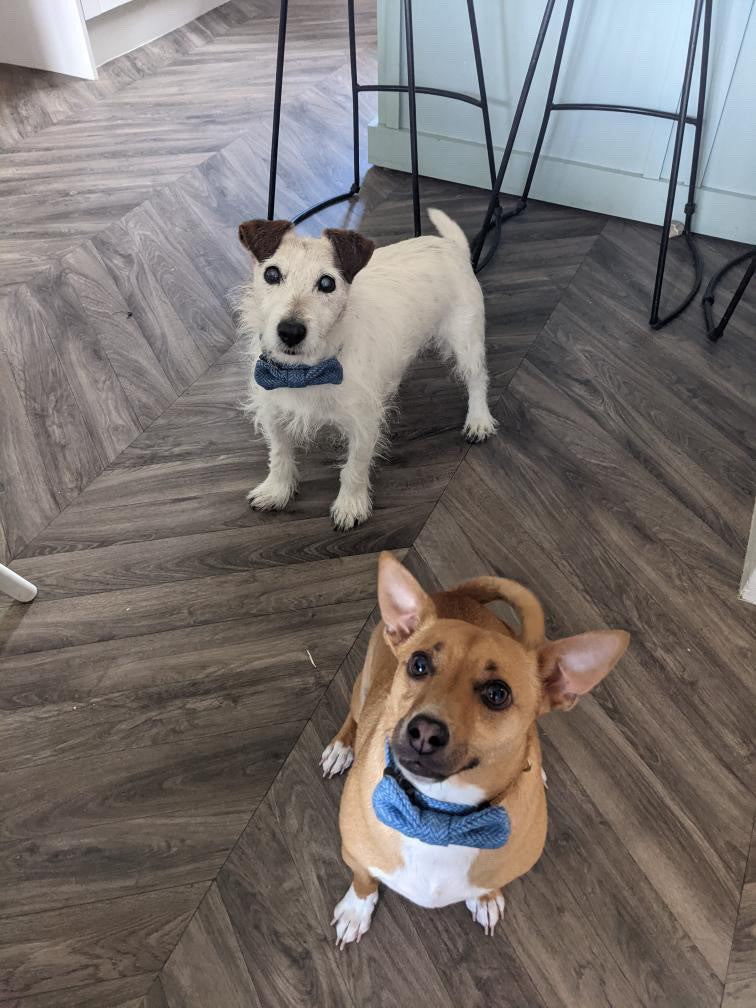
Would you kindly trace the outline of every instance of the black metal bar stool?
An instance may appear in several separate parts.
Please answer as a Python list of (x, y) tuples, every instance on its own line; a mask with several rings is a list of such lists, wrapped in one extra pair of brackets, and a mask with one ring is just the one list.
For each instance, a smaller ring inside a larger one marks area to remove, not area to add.
[[(567, 103), (554, 100), (575, 0), (567, 0), (543, 117), (523, 192), (514, 208), (503, 215), (499, 206), (499, 196), (556, 0), (547, 0), (539, 30), (482, 227), (472, 245), (473, 266), (477, 272), (485, 267), (495, 253), (495, 244), (482, 258), (482, 251), (488, 234), (495, 225), (499, 229), (502, 221), (521, 212), (526, 206), (551, 114), (555, 111), (580, 110), (610, 111), (668, 119), (676, 122), (672, 162), (649, 321), (653, 329), (659, 329), (683, 312), (694, 298), (702, 282), (703, 266), (691, 229), (692, 219), (696, 208), (695, 195), (704, 112), (713, 0), (695, 0), (693, 11), (679, 108), (677, 112), (630, 106), (595, 103)], [(693, 285), (682, 301), (665, 316), (660, 318), (659, 312), (684, 135), (686, 124), (695, 127), (689, 187), (682, 232), (691, 258), (695, 275)], [(697, 115), (687, 114), (702, 12), (703, 28)]]
[[(359, 148), (359, 94), (365, 92), (407, 93), (409, 101), (409, 122), (414, 231), (416, 236), (421, 234), (416, 103), (416, 94), (433, 95), (465, 102), (481, 109), (491, 183), (492, 187), (496, 180), (496, 169), (487, 98), (481, 58), (478, 31), (473, 0), (466, 0), (478, 86), (478, 97), (459, 92), (416, 85), (413, 34), (412, 0), (403, 0), (407, 63), (407, 85), (393, 84), (359, 84), (357, 77), (356, 42), (354, 0), (347, 0), (347, 10), (353, 117), (353, 183), (348, 191), (328, 198), (301, 212), (292, 220), (296, 224), (330, 206), (355, 196), (360, 191)], [(279, 22), (267, 217), (274, 219), (278, 146), (288, 10), (288, 0), (281, 0)], [(490, 214), (496, 223), (499, 216), (497, 199)]]
[[(713, 342), (718, 341), (724, 334), (728, 323), (756, 272), (756, 246), (748, 251), (727, 262), (710, 280), (702, 299), (702, 305), (708, 338)], [(715, 324), (713, 316), (713, 309), (716, 287), (725, 275), (732, 269), (749, 260), (750, 261), (737, 288), (732, 297), (719, 322)]]

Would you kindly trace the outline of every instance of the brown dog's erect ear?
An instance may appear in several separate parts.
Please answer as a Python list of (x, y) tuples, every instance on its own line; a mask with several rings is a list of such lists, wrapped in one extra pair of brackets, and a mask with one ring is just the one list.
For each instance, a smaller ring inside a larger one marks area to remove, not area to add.
[(421, 624), (435, 615), (435, 609), (432, 601), (408, 570), (388, 552), (382, 552), (379, 561), (378, 584), (378, 600), (388, 642), (395, 647), (400, 645), (412, 635)]
[(241, 244), (248, 249), (259, 263), (274, 255), (287, 231), (293, 227), (292, 222), (283, 220), (272, 220), (256, 219), (241, 223), (238, 233)]
[(567, 710), (574, 706), (580, 697), (589, 692), (609, 673), (625, 652), (629, 643), (629, 634), (621, 629), (589, 632), (544, 644), (539, 653), (540, 672), (544, 683), (544, 703), (541, 713), (557, 708)]
[(323, 234), (332, 242), (341, 273), (347, 282), (351, 283), (359, 271), (367, 265), (373, 253), (375, 247), (374, 242), (354, 231), (332, 228), (324, 230)]

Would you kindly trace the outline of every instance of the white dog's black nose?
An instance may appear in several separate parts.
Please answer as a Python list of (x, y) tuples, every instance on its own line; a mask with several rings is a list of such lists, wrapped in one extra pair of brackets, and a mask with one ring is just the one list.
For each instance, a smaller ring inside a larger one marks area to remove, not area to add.
[(442, 748), (449, 742), (449, 732), (447, 726), (441, 721), (422, 715), (415, 715), (407, 726), (407, 736), (411, 747), (421, 755), (427, 755), (433, 753)]
[(290, 347), (294, 346), (303, 341), (307, 333), (307, 328), (303, 323), (295, 319), (284, 319), (278, 324), (277, 329), (278, 334), (283, 343)]

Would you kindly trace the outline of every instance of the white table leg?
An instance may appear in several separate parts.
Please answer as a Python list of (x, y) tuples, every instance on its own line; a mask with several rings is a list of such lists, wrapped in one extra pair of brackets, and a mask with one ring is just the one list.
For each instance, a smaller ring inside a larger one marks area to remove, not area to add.
[(4, 565), (0, 564), (0, 590), (6, 593), (19, 602), (31, 602), (37, 595), (37, 587)]

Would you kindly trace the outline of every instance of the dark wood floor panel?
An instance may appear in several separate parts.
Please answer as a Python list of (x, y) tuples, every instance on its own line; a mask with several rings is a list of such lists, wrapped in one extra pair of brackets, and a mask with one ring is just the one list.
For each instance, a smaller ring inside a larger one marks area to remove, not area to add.
[(62, 910), (52, 911), (0, 921), (0, 997), (41, 994), (58, 989), (64, 991), (61, 999), (65, 1004), (66, 989), (130, 977), (141, 977), (161, 968), (185, 927), (207, 886), (201, 883), (194, 886), (176, 887), (168, 892), (156, 892)]
[(0, 438), (0, 465), (2, 488), (1, 522), (7, 551), (6, 562), (22, 549), (42, 527), (48, 524), (60, 510), (48, 475), (34, 437), (7, 355), (0, 347), (0, 428), (4, 434)]
[(756, 832), (752, 832), (750, 848), (740, 901), (732, 948), (728, 967), (722, 1008), (748, 1008), (756, 999)]
[(8, 769), (112, 751), (136, 748), (260, 727), (284, 720), (302, 721), (309, 717), (367, 616), (369, 603), (361, 603), (286, 614), (286, 644), (282, 643), (282, 617), (226, 622), (205, 627), (129, 640), (127, 657), (122, 647), (111, 664), (102, 648), (77, 649), (74, 687), (66, 681), (65, 669), (73, 664), (71, 654), (49, 655), (48, 666), (54, 666), (60, 684), (52, 688), (65, 700), (15, 708), (0, 727), (0, 768)]
[(166, 1008), (208, 1008), (211, 1004), (227, 1008), (259, 1008), (260, 1002), (249, 974), (217, 886), (213, 885), (209, 890), (176, 950), (166, 964), (160, 979)]
[(117, 751), (101, 755), (96, 762), (96, 774), (90, 759), (63, 761), (49, 767), (44, 775), (35, 767), (0, 773), (0, 786), (10, 806), (0, 827), (0, 841), (9, 841), (89, 828), (96, 823), (113, 823), (135, 817), (187, 811), (201, 807), (207, 812), (250, 812), (259, 803), (302, 729), (304, 722), (287, 722), (258, 728), (252, 735), (247, 731), (212, 736), (205, 739), (130, 750), (128, 757)]
[(101, 351), (105, 355), (117, 377), (132, 410), (142, 428), (146, 427), (170, 405), (176, 394), (151, 346), (140, 329), (120, 291), (91, 242), (86, 242), (68, 254), (61, 263), (64, 275), (95, 330)]
[(249, 811), (206, 810), (192, 809), (94, 824), (87, 828), (57, 831), (42, 837), (0, 843), (0, 882), (3, 892), (0, 917), (10, 918), (67, 906), (71, 907), (113, 898), (212, 880), (219, 870), (249, 819)]
[(144, 1008), (143, 997), (144, 991), (148, 989), (152, 981), (153, 974), (149, 973), (116, 980), (99, 982), (77, 986), (42, 994), (4, 999), (0, 1002), (4, 1008)]
[(104, 466), (106, 461), (98, 451), (51, 339), (50, 320), (30, 289), (22, 287), (0, 298), (0, 345), (8, 361), (31, 430), (58, 505), (62, 507), (81, 491)]
[(356, 1008), (337, 964), (338, 953), (303, 885), (270, 801), (266, 799), (259, 813), (245, 832), (218, 877), (218, 887), (262, 1008), (279, 1008), (282, 1004), (307, 1008), (313, 1005)]
[[(273, 568), (181, 582), (180, 590), (168, 591), (161, 585), (136, 590), (112, 591), (49, 602), (39, 599), (28, 609), (0, 599), (0, 651), (9, 674), (0, 678), (0, 690), (7, 684), (9, 695), (34, 697), (45, 681), (53, 681), (56, 663), (78, 679), (77, 664), (82, 656), (73, 650), (68, 654), (38, 655), (40, 651), (74, 648), (90, 643), (113, 641), (199, 626), (275, 613), (279, 614), (357, 600), (373, 601), (376, 554), (361, 556), (314, 562), (281, 569)], [(113, 683), (117, 684), (121, 667), (130, 669), (148, 652), (149, 640), (143, 653), (134, 652), (134, 663), (123, 644), (113, 643), (101, 652), (106, 665), (116, 661)], [(5, 660), (12, 655), (19, 656), (18, 663)]]

